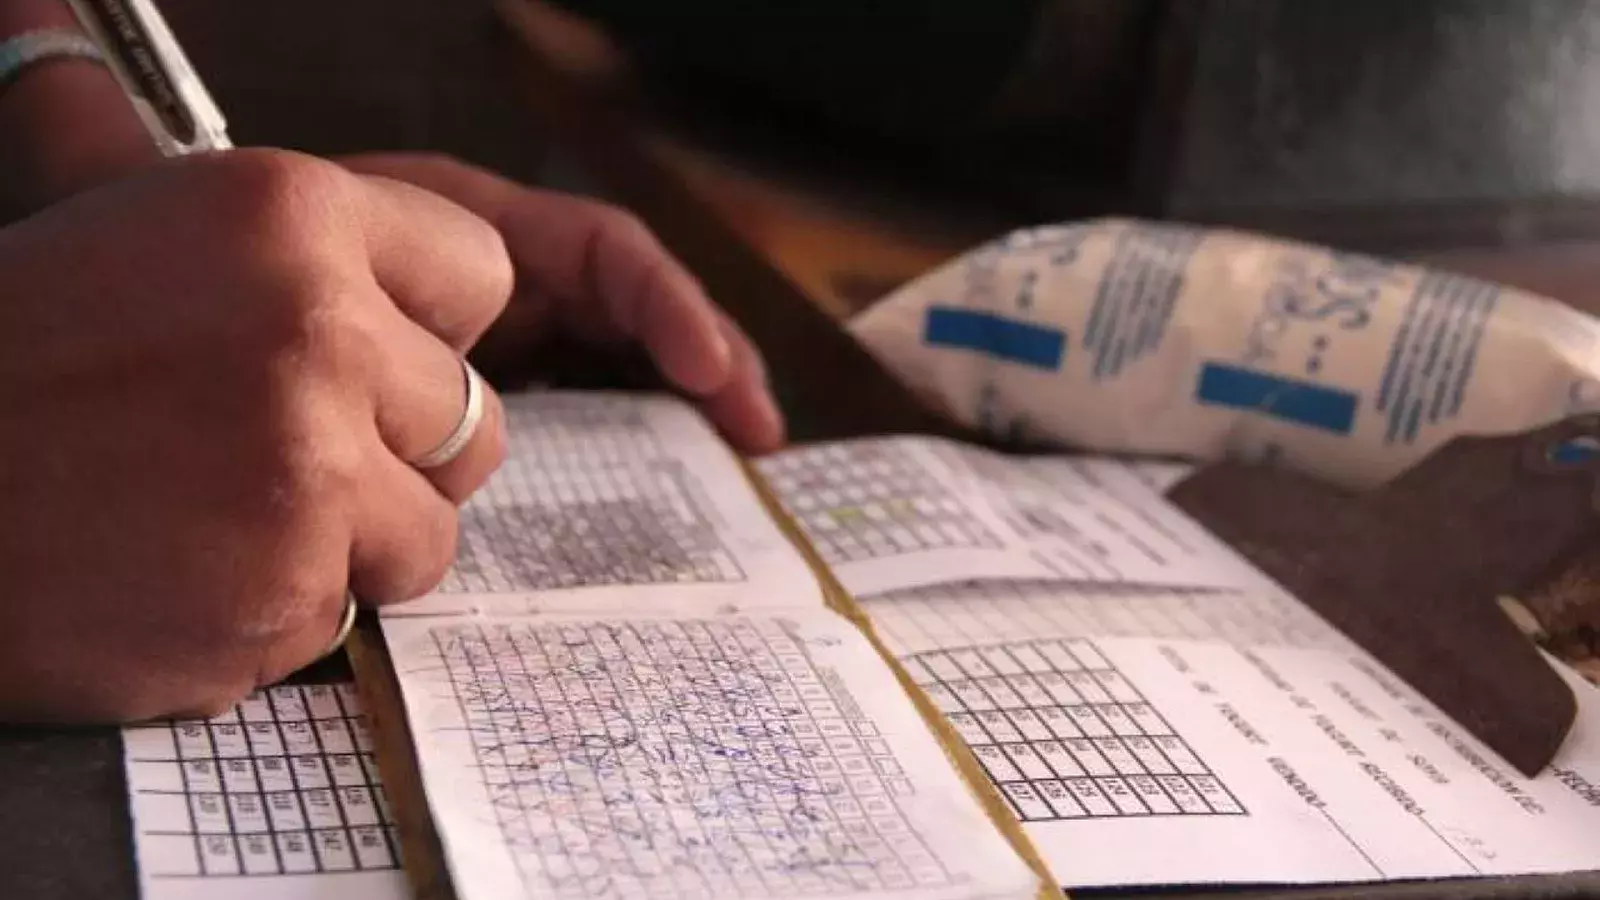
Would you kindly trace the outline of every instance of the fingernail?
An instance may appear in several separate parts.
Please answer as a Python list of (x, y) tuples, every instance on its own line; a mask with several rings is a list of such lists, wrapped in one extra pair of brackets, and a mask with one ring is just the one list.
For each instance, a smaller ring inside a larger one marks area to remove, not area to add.
[(719, 321), (712, 331), (712, 339), (711, 352), (722, 373), (728, 372), (733, 366), (733, 345), (727, 333), (725, 324)]

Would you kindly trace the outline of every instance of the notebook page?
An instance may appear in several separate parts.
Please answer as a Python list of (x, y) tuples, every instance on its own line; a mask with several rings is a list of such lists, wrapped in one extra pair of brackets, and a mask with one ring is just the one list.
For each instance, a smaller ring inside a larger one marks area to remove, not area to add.
[(142, 900), (207, 900), (221, 896), (243, 900), (404, 900), (412, 895), (400, 869), (398, 836), (378, 774), (359, 696), (349, 681), (331, 684), (283, 685), (256, 692), (234, 709), (212, 718), (148, 723), (123, 729), (124, 756)]
[(991, 582), (916, 590), (870, 599), (863, 604), (888, 645), (956, 727), (1011, 805), (1054, 874), (1071, 887), (1209, 882), (1306, 883), (1563, 872), (1600, 867), (1600, 692), (1560, 666), (1581, 704), (1575, 731), (1549, 771), (1525, 779), (1300, 603), (1280, 593), (1227, 593)]
[(985, 815), (877, 653), (853, 625), (824, 608), (793, 613), (609, 618), (566, 616), (384, 619), (383, 626), (407, 707), (428, 802), (461, 900), (766, 897), (1032, 898), (1038, 881)]
[(978, 476), (980, 487), (1059, 577), (1072, 581), (1181, 587), (1232, 588), (1264, 586), (1271, 584), (1256, 568), (1165, 498), (1151, 483), (1176, 480), (1171, 470), (1095, 456), (1007, 456), (978, 447), (947, 444), (943, 451), (961, 457)]
[(801, 446), (771, 454), (755, 462), (758, 470), (843, 586), (857, 596), (890, 589), (968, 577), (1044, 578), (1052, 571), (1029, 551), (1025, 542), (983, 493), (972, 474), (935, 452), (934, 446), (918, 437), (862, 438)]
[(504, 396), (509, 443), (506, 464), (463, 506), (456, 564), (443, 583), (427, 597), (383, 610), (386, 616), (484, 611), (505, 615), (534, 610), (550, 599), (594, 605), (660, 603), (687, 609), (710, 603), (787, 605), (819, 602), (820, 588), (806, 563), (760, 502), (738, 460), (700, 415), (684, 402), (663, 395), (604, 392), (538, 391)]
[(1161, 470), (1134, 469), (1116, 461), (1013, 457), (938, 439), (894, 435), (811, 445), (779, 452), (757, 461), (757, 468), (847, 589), (857, 596), (972, 578), (1063, 579), (1076, 581), (1236, 588), (1259, 577), (1163, 498), (1146, 480), (1173, 476)]

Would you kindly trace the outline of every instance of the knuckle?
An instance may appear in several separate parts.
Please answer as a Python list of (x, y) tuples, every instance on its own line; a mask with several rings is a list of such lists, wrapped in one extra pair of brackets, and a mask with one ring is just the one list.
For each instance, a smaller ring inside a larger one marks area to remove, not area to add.
[(504, 465), (510, 453), (508, 432), (503, 419), (497, 419), (488, 430), (488, 434), (485, 439), (488, 446), (485, 452), (487, 463), (487, 472), (485, 480)]
[[(327, 416), (303, 408), (299, 411), (285, 414), (274, 440), (277, 449), (274, 497), (287, 538), (301, 538), (304, 532), (328, 528), (333, 510), (348, 507), (348, 501), (359, 492), (366, 455), (355, 440), (342, 431), (326, 427)], [(320, 405), (313, 401), (305, 406)]]
[(486, 246), (490, 248), (487, 258), (489, 262), (489, 282), (488, 290), (493, 301), (494, 314), (496, 318), (509, 302), (515, 289), (516, 271), (511, 252), (504, 235), (490, 223), (481, 219), (485, 233)]
[(236, 318), (230, 332), (245, 347), (243, 365), (259, 366), (264, 355), (269, 362), (290, 364), (269, 366), (274, 375), (302, 376), (319, 364), (369, 360), (374, 351), (368, 320), (370, 285), (364, 281), (365, 269), (350, 270), (352, 258), (343, 218), (337, 211), (344, 175), (331, 163), (277, 151), (238, 151), (249, 158), (219, 164), (219, 174), (210, 187), (225, 197), (212, 204), (211, 215), (220, 220), (216, 233), (228, 244), (219, 251), (234, 263), (232, 270), (244, 313)]
[[(352, 586), (362, 600), (382, 606), (406, 601), (429, 593), (443, 581), (454, 562), (459, 532), (459, 518), (455, 507), (439, 498), (439, 502), (429, 505), (429, 514), (408, 516), (404, 523), (390, 522), (389, 526), (404, 525), (404, 537), (392, 545), (382, 540), (352, 573)], [(362, 556), (358, 537), (356, 554)]]
[(344, 424), (350, 418), (348, 401), (334, 389), (296, 374), (277, 377), (255, 422), (261, 438), (254, 444), (264, 456), (256, 467), (247, 467), (241, 459), (240, 471), (261, 471), (266, 482), (260, 511), (282, 540), (287, 541), (310, 529), (328, 527), (331, 517), (348, 505), (346, 501), (356, 493), (367, 453), (354, 430)]
[(243, 434), (229, 445), (235, 458), (230, 464), (241, 480), (233, 503), (242, 507), (248, 502), (248, 519), (239, 521), (241, 543), (260, 555), (253, 565), (265, 581), (240, 585), (234, 608), (263, 619), (286, 617), (321, 594), (327, 580), (345, 561), (335, 549), (342, 533), (348, 535), (350, 515), (360, 491), (368, 454), (361, 436), (343, 424), (348, 417), (343, 400), (326, 391), (276, 389), (249, 425), (250, 435)]
[(337, 629), (337, 621), (342, 612), (342, 591), (338, 605), (323, 604), (310, 615), (296, 617), (296, 626), (291, 630), (285, 630), (274, 639), (260, 644), (254, 656), (251, 687), (259, 687), (273, 684), (318, 661), (319, 654), (327, 648)]
[(611, 243), (634, 247), (642, 246), (653, 247), (656, 242), (655, 234), (642, 218), (630, 210), (609, 204), (595, 204), (592, 215), (595, 229), (601, 243)]
[(419, 596), (432, 590), (444, 580), (456, 560), (460, 531), (459, 513), (452, 507), (439, 515), (433, 517), (424, 530), (421, 540), (423, 546), (419, 547), (419, 564), (415, 583), (409, 586), (407, 599)]
[(325, 569), (309, 559), (297, 564), (295, 572), (287, 573), (275, 580), (279, 586), (269, 598), (240, 610), (230, 636), (233, 640), (234, 655), (240, 655), (252, 648), (269, 646), (288, 635), (292, 635), (314, 626), (329, 603), (327, 597), (343, 595), (327, 589)]
[(503, 233), (491, 221), (472, 214), (466, 218), (467, 226), (472, 232), (469, 241), (472, 248), (472, 258), (476, 261), (474, 276), (480, 282), (474, 286), (474, 290), (481, 291), (482, 327), (486, 327), (499, 316), (509, 302), (515, 288), (516, 270), (511, 250)]
[(343, 192), (346, 177), (336, 165), (310, 156), (282, 150), (242, 149), (209, 161), (208, 199), (217, 215), (227, 216), (227, 221), (248, 226), (244, 231), (257, 242), (293, 241), (297, 246), (314, 236), (306, 233), (318, 218)]
[(469, 163), (461, 157), (446, 151), (421, 149), (404, 153), (405, 161), (412, 166), (428, 169), (447, 170), (470, 167)]
[(486, 478), (502, 467), (509, 455), (510, 449), (509, 429), (504, 405), (496, 391), (486, 390), (485, 397), (486, 413), (482, 426), (482, 432), (477, 439), (484, 442), (484, 457), (486, 461)]
[(395, 586), (395, 600), (400, 601), (412, 599), (430, 592), (444, 580), (455, 561), (459, 538), (459, 516), (453, 507), (449, 507), (418, 525), (410, 568)]
[(264, 302), (260, 321), (250, 332), (251, 339), (258, 343), (265, 354), (281, 363), (273, 371), (294, 380), (322, 377), (346, 378), (370, 373), (371, 366), (383, 358), (383, 351), (359, 288), (336, 279), (315, 279), (288, 286)]

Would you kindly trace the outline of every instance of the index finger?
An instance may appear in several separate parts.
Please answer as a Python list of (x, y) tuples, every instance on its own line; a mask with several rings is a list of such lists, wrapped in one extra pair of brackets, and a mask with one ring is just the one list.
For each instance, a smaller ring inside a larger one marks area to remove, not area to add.
[(514, 271), (510, 256), (498, 230), (486, 220), (433, 192), (383, 176), (354, 175), (363, 219), (361, 225), (370, 264), (377, 283), (407, 317), (462, 353), (473, 345), (503, 311), (513, 289)]
[(570, 334), (593, 341), (624, 339), (639, 342), (669, 381), (703, 398), (722, 389), (734, 372), (735, 350), (724, 333), (717, 308), (690, 273), (637, 217), (614, 206), (574, 196), (528, 189), (523, 200), (501, 215), (501, 225), (518, 250), (523, 272), (537, 292), (555, 301), (553, 311)]

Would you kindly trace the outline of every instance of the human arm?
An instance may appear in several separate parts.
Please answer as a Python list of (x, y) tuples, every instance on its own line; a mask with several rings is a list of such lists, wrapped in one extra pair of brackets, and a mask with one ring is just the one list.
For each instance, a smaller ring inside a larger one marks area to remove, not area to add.
[[(159, 159), (152, 141), (108, 69), (89, 59), (55, 59), (32, 65), (0, 92), (0, 226), (20, 219), (74, 193)], [(77, 31), (77, 21), (63, 0), (0, 0), (0, 41), (33, 30), (63, 28)]]

